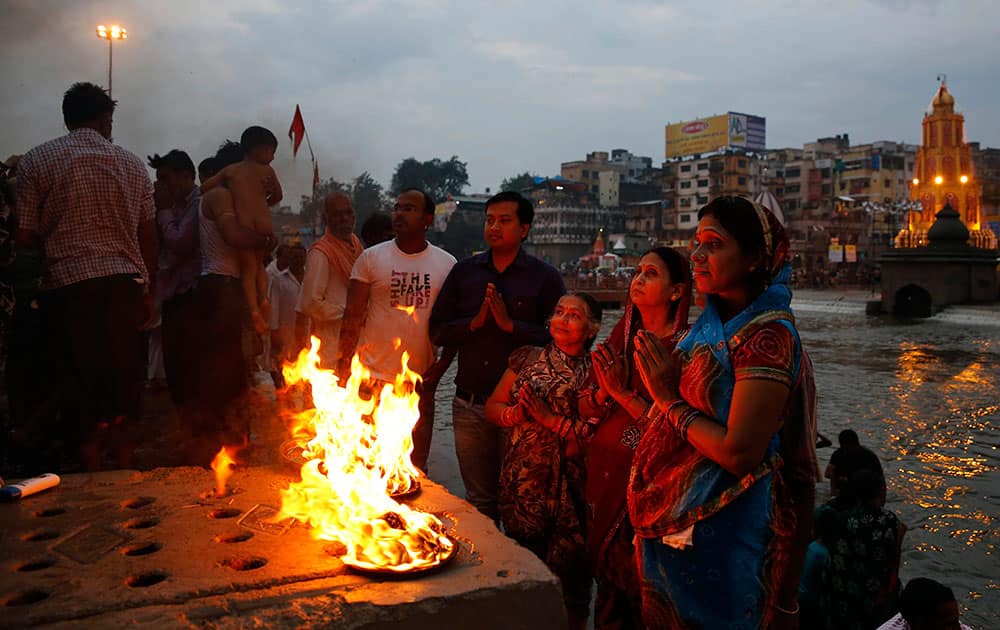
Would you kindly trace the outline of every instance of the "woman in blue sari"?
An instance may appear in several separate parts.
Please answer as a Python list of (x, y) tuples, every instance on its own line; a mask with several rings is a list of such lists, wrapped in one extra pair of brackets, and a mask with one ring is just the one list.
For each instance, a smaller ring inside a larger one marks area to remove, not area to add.
[(720, 197), (701, 209), (691, 259), (695, 286), (706, 299), (704, 311), (672, 355), (655, 336), (640, 332), (636, 345), (636, 366), (658, 409), (636, 452), (628, 490), (629, 515), (636, 532), (644, 623), (651, 628), (772, 628), (796, 626), (798, 575), (811, 529), (812, 485), (820, 476), (815, 459), (815, 395), (811, 365), (801, 346), (790, 308), (788, 241), (782, 226), (771, 212), (741, 197)]

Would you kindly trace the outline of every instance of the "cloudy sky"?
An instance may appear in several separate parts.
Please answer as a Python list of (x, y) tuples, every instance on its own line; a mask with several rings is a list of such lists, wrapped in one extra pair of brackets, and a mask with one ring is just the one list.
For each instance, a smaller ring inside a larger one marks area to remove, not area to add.
[(115, 141), (143, 156), (179, 146), (198, 161), (251, 123), (269, 126), (282, 142), (275, 165), (292, 200), (307, 190), (312, 177), (307, 151), (293, 162), (286, 136), (295, 105), (300, 103), (322, 176), (346, 180), (366, 170), (386, 185), (400, 159), (458, 156), (467, 163), (473, 192), (496, 187), (504, 177), (527, 170), (546, 175), (558, 174), (559, 164), (598, 149), (624, 148), (662, 161), (664, 124), (733, 110), (767, 117), (767, 147), (799, 146), (818, 137), (848, 132), (854, 144), (878, 140), (919, 141), (921, 117), (936, 87), (935, 76), (943, 72), (967, 120), (968, 139), (1000, 147), (999, 3), (992, 0), (768, 0), (660, 2), (653, 0), (496, 1), (464, 0), (339, 0), (285, 3), (272, 0), (152, 1), (0, 0), (1, 158), (63, 133), (60, 109), (61, 93), (74, 81), (107, 82), (107, 45), (94, 35), (95, 24), (118, 22), (127, 27), (130, 39), (114, 47)]

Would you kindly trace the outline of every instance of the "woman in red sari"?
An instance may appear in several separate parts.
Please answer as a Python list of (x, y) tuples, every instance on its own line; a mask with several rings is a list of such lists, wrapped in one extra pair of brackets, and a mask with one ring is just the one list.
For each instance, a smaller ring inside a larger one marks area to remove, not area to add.
[(626, 489), (634, 451), (645, 428), (646, 415), (652, 400), (634, 366), (635, 335), (641, 329), (651, 331), (670, 349), (686, 334), (691, 292), (690, 268), (685, 256), (670, 248), (658, 247), (645, 254), (640, 261), (629, 289), (629, 304), (607, 341), (592, 352), (593, 370), (599, 386), (594, 392), (594, 403), (607, 409), (590, 441), (586, 462), (587, 471), (586, 496), (588, 507), (587, 546), (597, 585), (595, 628), (641, 628), (641, 602), (633, 539), (634, 533), (627, 514)]
[(797, 585), (811, 522), (813, 484), (818, 477), (815, 452), (815, 391), (811, 364), (801, 345), (791, 309), (789, 239), (774, 213), (742, 197), (719, 197), (701, 209), (691, 259), (695, 286), (706, 299), (703, 311), (686, 336), (670, 351), (654, 336), (642, 330), (636, 338), (636, 368), (655, 401), (658, 412), (637, 447), (628, 488), (629, 517), (635, 530), (644, 622), (648, 627), (757, 629), (798, 627)]

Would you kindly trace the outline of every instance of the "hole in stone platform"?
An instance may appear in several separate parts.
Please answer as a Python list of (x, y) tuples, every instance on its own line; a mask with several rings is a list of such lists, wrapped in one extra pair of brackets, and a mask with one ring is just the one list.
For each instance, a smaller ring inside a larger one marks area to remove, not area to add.
[(244, 542), (251, 539), (253, 537), (253, 533), (249, 532), (232, 532), (230, 533), (220, 534), (215, 537), (214, 540), (219, 543), (237, 543)]
[(30, 590), (11, 594), (3, 597), (2, 602), (2, 606), (19, 606), (33, 604), (44, 600), (50, 595), (47, 592), (38, 590)]
[(127, 520), (122, 526), (127, 529), (144, 529), (153, 527), (159, 523), (159, 519), (151, 517), (144, 517)]
[(256, 557), (234, 557), (222, 560), (220, 564), (236, 571), (245, 571), (258, 569), (266, 565), (268, 561), (264, 558)]
[(241, 514), (240, 510), (233, 508), (221, 508), (209, 512), (208, 517), (215, 519), (224, 519), (236, 517)]
[(48, 530), (35, 530), (37, 531), (32, 531), (22, 536), (22, 540), (30, 542), (51, 540), (57, 538), (61, 535), (59, 532)]
[(59, 507), (55, 507), (53, 508), (48, 508), (34, 512), (34, 517), (48, 517), (57, 516), (66, 513), (66, 509)]
[(138, 509), (152, 504), (156, 499), (152, 497), (137, 496), (125, 500), (121, 502), (121, 507), (128, 509)]
[(14, 567), (15, 572), (28, 572), (40, 570), (50, 567), (56, 564), (56, 560), (49, 558), (44, 558), (21, 563)]
[(135, 543), (122, 548), (121, 553), (126, 556), (140, 556), (152, 554), (162, 549), (162, 544), (157, 542), (148, 541), (148, 542)]
[(130, 587), (148, 587), (159, 583), (165, 580), (168, 576), (165, 572), (155, 571), (128, 576), (125, 580), (125, 584)]

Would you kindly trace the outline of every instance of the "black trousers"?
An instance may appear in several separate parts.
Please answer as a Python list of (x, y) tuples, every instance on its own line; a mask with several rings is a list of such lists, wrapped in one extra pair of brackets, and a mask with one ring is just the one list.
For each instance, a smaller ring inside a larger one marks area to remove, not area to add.
[(139, 420), (142, 384), (145, 373), (140, 328), (143, 317), (143, 287), (133, 275), (116, 275), (86, 280), (39, 294), (39, 300), (54, 362), (52, 374), (61, 398), (61, 426), (63, 439), (78, 446), (98, 439), (100, 431), (112, 426), (123, 440)]
[(193, 288), (184, 293), (173, 296), (162, 303), (162, 317), (161, 330), (164, 366), (170, 393), (175, 406), (181, 407), (193, 400), (199, 380), (198, 349), (203, 342), (201, 313)]
[(196, 291), (199, 316), (202, 323), (201, 341), (195, 351), (197, 362), (199, 366), (196, 393), (196, 406), (208, 416), (193, 427), (195, 434), (209, 434), (228, 430), (244, 434), (248, 429), (248, 419), (233, 417), (233, 402), (249, 389), (247, 366), (242, 347), (242, 328), (247, 315), (246, 300), (239, 279), (220, 275), (208, 275), (200, 278)]

